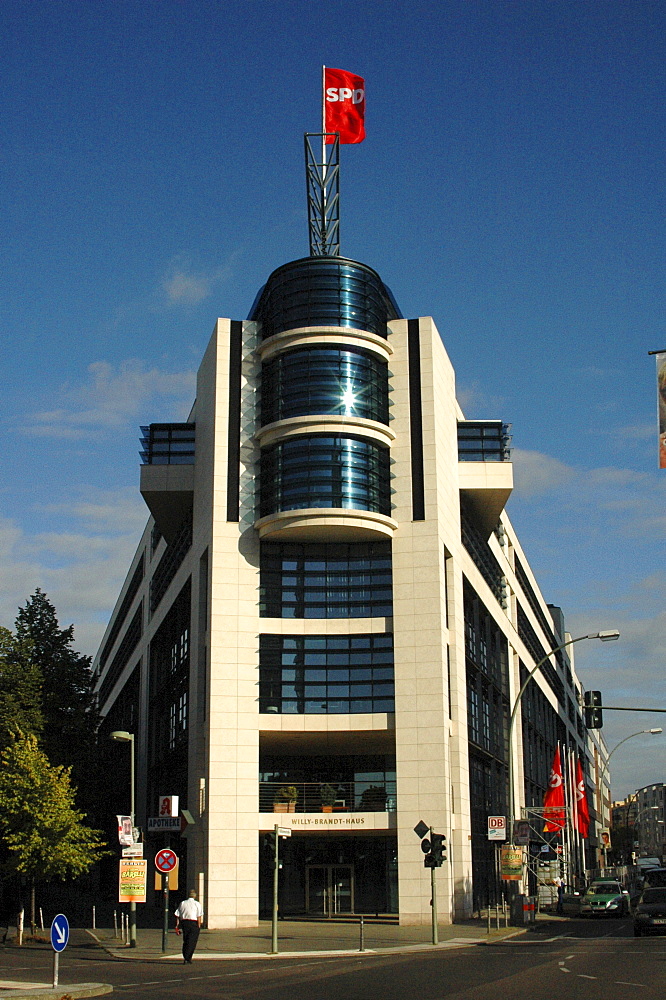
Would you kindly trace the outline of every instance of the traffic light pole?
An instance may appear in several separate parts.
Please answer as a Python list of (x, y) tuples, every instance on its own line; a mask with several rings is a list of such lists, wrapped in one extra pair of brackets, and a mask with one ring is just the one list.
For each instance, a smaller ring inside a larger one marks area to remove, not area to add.
[(279, 877), (279, 839), (278, 832), (279, 828), (276, 824), (274, 827), (274, 862), (273, 885), (272, 927), (272, 935), (271, 954), (278, 954), (278, 899)]
[[(430, 871), (431, 879), (431, 903), (432, 935), (432, 945), (438, 945), (438, 920), (437, 901), (436, 888), (435, 867), (431, 867)], [(430, 838), (432, 844), (433, 840), (434, 828), (430, 826)]]

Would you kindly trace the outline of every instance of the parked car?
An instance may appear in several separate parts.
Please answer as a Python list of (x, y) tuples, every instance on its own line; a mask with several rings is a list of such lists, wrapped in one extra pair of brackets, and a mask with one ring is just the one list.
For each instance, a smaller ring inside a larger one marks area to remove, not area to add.
[(628, 915), (630, 911), (629, 891), (616, 881), (603, 881), (599, 880), (592, 883), (586, 891), (580, 906), (580, 913), (582, 917), (599, 915), (606, 916), (616, 916), (623, 917)]
[(634, 935), (639, 936), (655, 931), (666, 932), (666, 887), (647, 887), (643, 891), (634, 910)]

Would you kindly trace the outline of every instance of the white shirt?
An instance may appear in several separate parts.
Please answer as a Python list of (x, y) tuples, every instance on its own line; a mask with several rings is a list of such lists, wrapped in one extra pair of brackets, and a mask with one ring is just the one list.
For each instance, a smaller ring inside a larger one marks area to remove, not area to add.
[(181, 902), (175, 912), (175, 916), (180, 920), (196, 920), (203, 916), (203, 909), (199, 901), (192, 897), (190, 897)]

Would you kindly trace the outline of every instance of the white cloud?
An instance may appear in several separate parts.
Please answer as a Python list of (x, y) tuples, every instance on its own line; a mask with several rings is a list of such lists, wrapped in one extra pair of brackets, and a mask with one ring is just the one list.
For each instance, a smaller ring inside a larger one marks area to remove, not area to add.
[(181, 271), (177, 271), (163, 281), (162, 286), (170, 303), (197, 304), (211, 294), (211, 281), (202, 276), (188, 275)]
[(147, 511), (137, 491), (124, 489), (116, 492), (81, 490), (79, 498), (69, 507), (62, 505), (43, 506), (41, 510), (46, 520), (51, 515), (65, 521), (65, 530), (42, 531), (30, 534), (9, 519), (0, 517), (0, 624), (12, 628), (18, 609), (38, 587), (45, 591), (54, 605), (62, 626), (75, 625), (75, 646), (79, 651), (91, 654), (95, 652), (123, 582), (148, 515)]
[(27, 435), (72, 440), (98, 438), (111, 431), (123, 428), (136, 421), (137, 416), (152, 401), (160, 397), (172, 399), (181, 407), (191, 404), (195, 393), (196, 377), (194, 371), (167, 372), (155, 367), (147, 368), (142, 360), (130, 359), (123, 362), (116, 368), (104, 360), (87, 366), (88, 379), (79, 386), (64, 386), (60, 393), (62, 405), (55, 409), (33, 413), (25, 416), (21, 430)]
[(513, 448), (511, 454), (512, 461), (514, 466), (515, 490), (516, 494), (526, 498), (532, 497), (558, 489), (565, 484), (570, 483), (576, 474), (575, 469), (552, 457), (539, 452)]
[(211, 295), (217, 286), (228, 280), (232, 272), (233, 262), (238, 253), (230, 254), (227, 263), (212, 269), (199, 269), (193, 268), (187, 258), (182, 255), (174, 258), (161, 282), (160, 288), (162, 295), (166, 297), (167, 304), (174, 306), (180, 305), (187, 306), (196, 305)]

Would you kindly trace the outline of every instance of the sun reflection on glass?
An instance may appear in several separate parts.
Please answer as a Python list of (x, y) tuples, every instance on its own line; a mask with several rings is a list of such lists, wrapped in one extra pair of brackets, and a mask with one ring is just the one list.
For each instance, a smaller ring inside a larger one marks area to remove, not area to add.
[(342, 404), (345, 415), (352, 413), (355, 405), (356, 398), (352, 387), (348, 385), (342, 394)]

